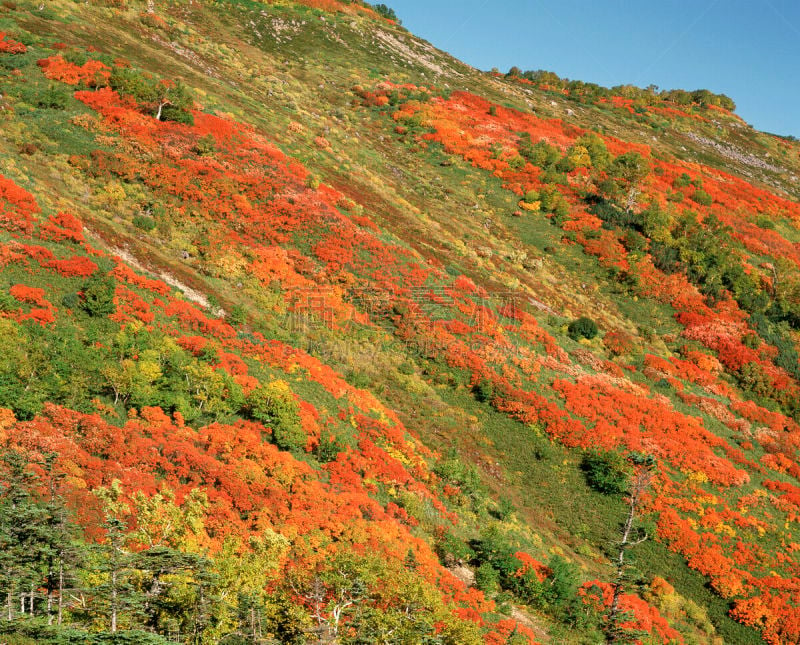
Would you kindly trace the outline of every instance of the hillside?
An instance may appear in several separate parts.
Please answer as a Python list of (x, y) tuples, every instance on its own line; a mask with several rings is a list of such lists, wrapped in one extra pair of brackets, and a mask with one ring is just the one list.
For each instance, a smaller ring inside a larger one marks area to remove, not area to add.
[(492, 643), (795, 643), (800, 641), (800, 142), (753, 130), (719, 95), (586, 86), (546, 74), (482, 72), (450, 57), (364, 3), (333, 0), (48, 0), (0, 2), (0, 641), (7, 643)]

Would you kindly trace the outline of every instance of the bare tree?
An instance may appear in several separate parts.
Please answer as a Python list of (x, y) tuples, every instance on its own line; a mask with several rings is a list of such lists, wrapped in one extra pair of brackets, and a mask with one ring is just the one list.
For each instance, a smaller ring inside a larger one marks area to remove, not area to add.
[(162, 97), (159, 103), (155, 119), (161, 121), (162, 117), (163, 108), (169, 106), (173, 105), (171, 101), (167, 97)]
[(613, 585), (613, 594), (608, 616), (608, 641), (614, 643), (624, 641), (624, 632), (618, 627), (625, 619), (625, 613), (620, 606), (620, 600), (624, 590), (624, 584), (627, 578), (627, 570), (630, 565), (626, 558), (628, 550), (640, 544), (648, 539), (648, 533), (636, 528), (636, 521), (639, 515), (643, 495), (649, 490), (654, 476), (655, 460), (650, 456), (644, 457), (634, 456), (633, 460), (635, 469), (630, 481), (629, 492), (627, 499), (628, 510), (622, 528), (615, 564), (616, 573)]
[(367, 601), (367, 589), (360, 577), (356, 563), (345, 559), (333, 564), (331, 569), (316, 575), (309, 581), (294, 581), (290, 577), (289, 581), (296, 594), (305, 600), (310, 610), (311, 617), (316, 623), (315, 632), (319, 643), (338, 643), (342, 622), (346, 615), (355, 607)]

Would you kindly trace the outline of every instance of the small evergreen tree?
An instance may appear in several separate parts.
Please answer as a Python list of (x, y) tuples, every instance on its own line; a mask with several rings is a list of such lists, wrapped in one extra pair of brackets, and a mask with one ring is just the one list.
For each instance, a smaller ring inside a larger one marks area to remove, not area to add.
[(596, 337), (599, 331), (597, 324), (591, 319), (587, 317), (580, 317), (569, 324), (567, 330), (569, 337), (575, 340), (582, 338), (588, 339), (590, 340)]
[(384, 3), (380, 3), (372, 5), (372, 6), (376, 13), (385, 18), (393, 21), (401, 25), (401, 22), (397, 16), (395, 11)]
[(30, 469), (27, 460), (21, 452), (12, 451), (3, 455), (1, 464), (4, 483), (0, 489), (0, 584), (5, 593), (6, 619), (12, 621), (18, 614), (33, 613), (33, 597), (27, 598), (26, 593), (41, 582), (39, 575), (42, 530), (46, 520), (45, 510), (37, 501), (33, 491), (39, 479)]
[(103, 275), (97, 272), (91, 276), (85, 284), (82, 291), (83, 295), (82, 308), (91, 316), (97, 317), (106, 316), (113, 313), (116, 308), (114, 303), (115, 287), (116, 286), (114, 278), (109, 275)]

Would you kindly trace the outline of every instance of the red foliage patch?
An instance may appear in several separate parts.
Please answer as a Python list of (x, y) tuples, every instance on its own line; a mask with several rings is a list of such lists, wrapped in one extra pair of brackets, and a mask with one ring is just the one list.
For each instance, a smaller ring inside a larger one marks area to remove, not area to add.
[[(674, 629), (670, 627), (667, 621), (656, 608), (646, 602), (636, 595), (623, 593), (620, 597), (620, 607), (623, 611), (632, 613), (632, 619), (622, 625), (623, 629), (647, 632), (664, 644), (685, 642), (682, 635)], [(598, 611), (602, 611), (611, 607), (614, 593), (613, 585), (597, 580), (583, 583), (578, 593), (582, 598), (583, 602)]]
[(22, 43), (15, 41), (7, 36), (6, 32), (0, 32), (0, 53), (17, 54), (27, 53), (27, 47)]
[(65, 240), (80, 243), (84, 241), (83, 230), (83, 225), (77, 218), (70, 214), (65, 212), (61, 212), (56, 215), (49, 218), (47, 223), (41, 225), (39, 231), (39, 235), (42, 239), (56, 241), (61, 241)]
[(64, 259), (53, 259), (45, 265), (65, 277), (90, 277), (98, 268), (96, 264), (84, 256), (73, 256), (72, 258)]
[(45, 293), (43, 288), (31, 287), (20, 284), (16, 284), (11, 287), (9, 291), (14, 298), (20, 302), (37, 305), (40, 307), (46, 307), (50, 305), (44, 297)]
[(59, 54), (37, 61), (47, 79), (63, 82), (70, 85), (78, 85), (90, 87), (101, 87), (107, 84), (110, 77), (111, 69), (99, 60), (90, 60), (79, 66), (65, 60), (62, 55)]
[(4, 176), (0, 175), (0, 228), (4, 229), (13, 233), (31, 234), (33, 230), (35, 221), (34, 216), (40, 210), (33, 197), (26, 191)]

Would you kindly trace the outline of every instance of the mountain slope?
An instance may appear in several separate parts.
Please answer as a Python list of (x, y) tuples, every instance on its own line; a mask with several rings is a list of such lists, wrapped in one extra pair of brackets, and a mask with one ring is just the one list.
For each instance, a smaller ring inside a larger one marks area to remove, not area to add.
[[(6, 611), (0, 626), (13, 642), (451, 642), (794, 642), (798, 639), (796, 586), (798, 362), (797, 178), (800, 150), (796, 142), (756, 132), (726, 109), (628, 92), (629, 97), (473, 70), (357, 3), (160, 2), (5, 2), (0, 13), (3, 123), (0, 229), (2, 356), (0, 399), (5, 482), (0, 517)], [(625, 557), (634, 567), (615, 568), (626, 518), (632, 525)]]

